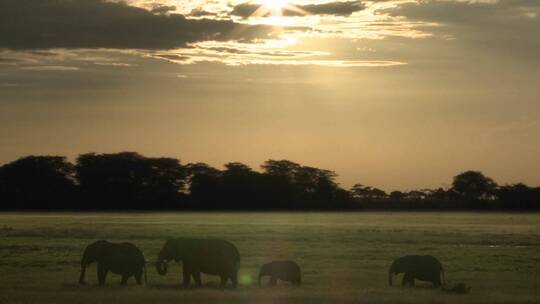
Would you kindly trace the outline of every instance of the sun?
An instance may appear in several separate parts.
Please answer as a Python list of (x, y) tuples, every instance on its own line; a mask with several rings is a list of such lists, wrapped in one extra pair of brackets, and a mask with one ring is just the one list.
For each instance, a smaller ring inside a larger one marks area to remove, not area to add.
[[(260, 6), (256, 11), (252, 13), (250, 17), (255, 17), (259, 18), (262, 17), (281, 18), (285, 16), (285, 11), (289, 11), (294, 13), (300, 16), (306, 16), (310, 14), (301, 8), (297, 6), (290, 4), (288, 0), (259, 0), (255, 3), (260, 4)], [(284, 20), (281, 20), (280, 23), (284, 23)]]
[(287, 0), (261, 0), (262, 4), (268, 8), (268, 9), (276, 11), (281, 10), (285, 7), (287, 6), (288, 2)]

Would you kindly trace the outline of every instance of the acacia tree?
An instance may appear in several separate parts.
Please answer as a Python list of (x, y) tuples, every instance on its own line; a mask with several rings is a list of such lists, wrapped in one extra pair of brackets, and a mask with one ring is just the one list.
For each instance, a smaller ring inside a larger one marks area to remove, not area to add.
[(224, 205), (222, 205), (222, 188), (221, 181), (223, 172), (205, 163), (191, 163), (185, 166), (186, 172), (186, 179), (190, 204), (192, 208), (205, 209), (224, 209)]
[(459, 196), (468, 200), (486, 200), (493, 199), (495, 194), (495, 190), (497, 189), (497, 185), (491, 178), (487, 177), (478, 171), (467, 171), (454, 177), (451, 190)]
[(301, 165), (291, 161), (285, 160), (269, 160), (264, 163), (261, 167), (264, 173), (270, 176), (283, 178), (285, 180), (291, 183), (294, 183), (299, 169), (301, 168)]
[(265, 207), (260, 204), (260, 198), (262, 197), (260, 179), (260, 173), (254, 171), (247, 165), (237, 162), (226, 163), (222, 178), (223, 198), (229, 208), (238, 209), (257, 209)]
[(112, 154), (98, 154), (92, 153), (80, 155), (77, 160), (76, 168), (78, 181), (85, 198), (87, 208), (122, 209), (144, 209), (173, 208), (180, 199), (185, 180), (185, 172), (178, 159), (169, 158), (148, 158), (134, 152), (123, 152)]
[(350, 191), (353, 197), (354, 198), (362, 200), (384, 199), (388, 196), (385, 191), (382, 190), (374, 187), (366, 186), (365, 186), (361, 184), (355, 184), (351, 189)]
[(263, 184), (262, 195), (267, 206), (276, 209), (297, 209), (303, 202), (301, 201), (303, 196), (302, 190), (297, 185), (297, 179), (298, 171), (301, 167), (301, 165), (288, 160), (269, 160), (261, 164)]
[(540, 209), (540, 187), (534, 188), (522, 183), (519, 183), (511, 185), (505, 185), (500, 187), (497, 192), (497, 196), (502, 203), (502, 207), (506, 209), (527, 210), (536, 210)]
[(0, 196), (4, 202), (12, 204), (3, 208), (14, 209), (39, 209), (76, 208), (77, 206), (71, 204), (75, 194), (74, 171), (74, 166), (67, 161), (66, 157), (58, 156), (28, 156), (4, 165), (0, 167)]

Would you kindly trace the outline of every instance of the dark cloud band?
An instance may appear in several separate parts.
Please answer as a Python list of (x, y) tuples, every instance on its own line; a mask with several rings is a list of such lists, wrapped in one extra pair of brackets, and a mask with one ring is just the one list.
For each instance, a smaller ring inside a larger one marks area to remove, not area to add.
[(259, 25), (246, 25), (227, 20), (200, 19), (192, 20), (178, 14), (164, 14), (163, 10), (157, 13), (123, 3), (116, 3), (98, 0), (0, 0), (0, 48), (9, 49), (89, 48), (136, 49), (170, 49), (184, 46), (189, 43), (211, 40), (222, 41), (233, 40), (246, 41), (269, 38), (275, 31), (274, 27)]

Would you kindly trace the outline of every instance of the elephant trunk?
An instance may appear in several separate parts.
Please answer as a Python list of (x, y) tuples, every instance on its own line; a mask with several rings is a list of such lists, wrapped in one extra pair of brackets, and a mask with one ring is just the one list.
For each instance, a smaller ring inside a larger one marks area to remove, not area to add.
[(86, 265), (85, 263), (81, 263), (81, 271), (79, 280), (79, 284), (83, 285), (85, 284), (84, 277), (85, 277)]
[(388, 280), (389, 286), (392, 286), (393, 282), (392, 281), (392, 270), (390, 269), (388, 273)]
[(262, 270), (259, 272), (258, 279), (258, 285), (261, 286), (261, 283), (262, 277), (264, 274)]
[(445, 274), (444, 270), (441, 267), (441, 274), (440, 272), (441, 277), (441, 281), (442, 285), (446, 285), (446, 281)]
[(147, 278), (147, 276), (146, 263), (143, 264), (144, 276), (144, 281), (146, 285), (148, 283)]
[(167, 273), (167, 261), (163, 260), (158, 260), (156, 264), (156, 271), (161, 275), (166, 275)]

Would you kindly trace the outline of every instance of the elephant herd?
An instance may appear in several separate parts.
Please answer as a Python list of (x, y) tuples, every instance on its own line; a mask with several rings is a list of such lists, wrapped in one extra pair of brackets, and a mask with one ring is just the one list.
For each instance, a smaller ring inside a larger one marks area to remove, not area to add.
[[(159, 253), (155, 267), (158, 274), (163, 275), (167, 274), (167, 264), (172, 261), (183, 263), (183, 285), (189, 285), (192, 277), (196, 285), (201, 286), (201, 273), (218, 276), (221, 280), (221, 286), (225, 286), (229, 279), (235, 288), (238, 283), (238, 272), (240, 264), (240, 255), (236, 246), (226, 240), (212, 239), (199, 239), (178, 238), (167, 240)], [(140, 249), (130, 243), (113, 243), (103, 240), (99, 240), (87, 246), (83, 253), (79, 283), (85, 285), (85, 277), (86, 267), (93, 262), (97, 262), (97, 274), (99, 286), (105, 284), (106, 277), (109, 271), (122, 276), (121, 284), (125, 285), (130, 277), (134, 277), (138, 285), (142, 284), (142, 280), (147, 281), (145, 258)], [(427, 281), (438, 287), (445, 283), (443, 266), (435, 257), (428, 255), (408, 255), (397, 259), (391, 264), (388, 274), (389, 285), (392, 286), (392, 275), (403, 274), (402, 285), (414, 286), (415, 280)], [(297, 263), (290, 261), (274, 261), (262, 265), (259, 272), (258, 281), (260, 286), (262, 277), (269, 276), (271, 285), (276, 285), (278, 280), (286, 281), (296, 285), (301, 285), (301, 270)]]

